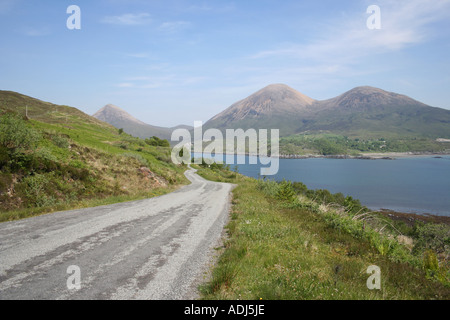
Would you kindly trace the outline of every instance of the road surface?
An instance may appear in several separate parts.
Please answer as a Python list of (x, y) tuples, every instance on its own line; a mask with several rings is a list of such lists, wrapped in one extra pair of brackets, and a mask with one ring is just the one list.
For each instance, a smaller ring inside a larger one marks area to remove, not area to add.
[(192, 183), (170, 194), (146, 200), (50, 214), (18, 221), (0, 224), (0, 299), (37, 299), (41, 300), (72, 299), (146, 299), (161, 300), (196, 299), (196, 285), (211, 261), (211, 252), (220, 242), (223, 229), (229, 214), (229, 198), (232, 185), (207, 181), (195, 174), (194, 170), (189, 170), (185, 174)]

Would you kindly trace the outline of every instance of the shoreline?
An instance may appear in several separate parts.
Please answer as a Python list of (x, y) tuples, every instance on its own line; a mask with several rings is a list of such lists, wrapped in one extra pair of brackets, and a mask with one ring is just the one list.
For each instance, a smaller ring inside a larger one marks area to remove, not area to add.
[[(280, 155), (278, 159), (319, 159), (323, 158), (326, 159), (348, 159), (371, 160), (391, 160), (413, 158), (440, 158), (443, 156), (450, 156), (450, 153), (446, 152), (390, 152), (388, 153), (363, 153), (357, 156), (341, 155), (332, 155), (328, 156), (322, 155)], [(411, 225), (418, 221), (426, 223), (432, 222), (437, 223), (442, 223), (450, 226), (450, 216), (445, 216), (428, 213), (407, 213), (385, 208), (381, 208), (376, 210), (373, 210), (373, 212), (379, 213), (394, 220), (399, 220)], [(257, 156), (247, 153), (238, 153), (234, 155), (245, 156)], [(228, 155), (224, 153), (223, 156)]]
[(432, 157), (436, 157), (449, 156), (450, 154), (449, 152), (388, 152), (386, 153), (362, 153), (358, 155), (317, 155), (313, 154), (305, 155), (286, 155), (284, 154), (279, 156), (280, 159), (312, 159), (316, 158), (335, 159), (348, 159), (371, 160), (395, 160), (401, 158), (409, 158)]
[(436, 223), (450, 225), (450, 216), (443, 216), (431, 214), (406, 213), (383, 208), (376, 211), (373, 211), (383, 215), (393, 220), (405, 222), (407, 225), (412, 226), (417, 222), (432, 223)]
[[(435, 157), (450, 156), (450, 152), (388, 152), (384, 153), (363, 153), (356, 155), (349, 155), (345, 154), (331, 155), (307, 154), (303, 155), (293, 154), (281, 154), (278, 156), (272, 158), (286, 159), (347, 159), (370, 160), (392, 160), (408, 158)], [(225, 153), (217, 153), (216, 156), (225, 156), (229, 155), (240, 156), (246, 156), (271, 158), (273, 157), (269, 156), (260, 156), (256, 154), (252, 154), (244, 152), (236, 152), (231, 154)], [(191, 155), (195, 154), (191, 150)]]

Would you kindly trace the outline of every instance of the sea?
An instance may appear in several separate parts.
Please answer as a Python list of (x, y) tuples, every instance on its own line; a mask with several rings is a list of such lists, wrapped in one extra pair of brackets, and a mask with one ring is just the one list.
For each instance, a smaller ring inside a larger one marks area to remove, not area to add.
[[(279, 159), (279, 169), (277, 174), (265, 178), (280, 181), (284, 180), (302, 182), (310, 189), (326, 189), (333, 193), (340, 193), (360, 200), (362, 204), (373, 210), (387, 209), (400, 212), (420, 214), (429, 214), (445, 216), (450, 216), (450, 156), (430, 156), (398, 158), (393, 160), (377, 159), (373, 160), (349, 159), (312, 158), (304, 159)], [(235, 156), (235, 162), (239, 159), (242, 164), (229, 164), (232, 169), (237, 169), (240, 174), (255, 178), (263, 178), (260, 174), (261, 164), (250, 164), (250, 156)]]

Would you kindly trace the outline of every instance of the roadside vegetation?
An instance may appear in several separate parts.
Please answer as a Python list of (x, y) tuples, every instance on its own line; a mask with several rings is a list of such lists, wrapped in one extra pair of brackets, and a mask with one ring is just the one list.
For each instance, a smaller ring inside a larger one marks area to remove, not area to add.
[(185, 166), (176, 166), (171, 162), (169, 142), (152, 138), (145, 140), (133, 137), (120, 130), (97, 120), (73, 108), (53, 105), (13, 93), (2, 92), (0, 99), (0, 222), (24, 218), (48, 212), (100, 205), (152, 197), (167, 193), (188, 182), (184, 175)]
[[(212, 272), (212, 278), (200, 288), (204, 299), (388, 299), (450, 299), (450, 277), (448, 260), (450, 249), (450, 227), (444, 224), (422, 223), (408, 225), (400, 221), (394, 221), (383, 215), (371, 212), (354, 199), (340, 194), (332, 194), (325, 190), (308, 190), (304, 184), (285, 181), (257, 180), (243, 176), (231, 170), (229, 166), (219, 165), (211, 167), (205, 164), (197, 167), (200, 175), (208, 179), (238, 184), (233, 193), (231, 220), (227, 227), (228, 235), (223, 248), (218, 248), (219, 260)], [(368, 290), (367, 283), (369, 276), (367, 270), (372, 264), (381, 268), (381, 290)]]

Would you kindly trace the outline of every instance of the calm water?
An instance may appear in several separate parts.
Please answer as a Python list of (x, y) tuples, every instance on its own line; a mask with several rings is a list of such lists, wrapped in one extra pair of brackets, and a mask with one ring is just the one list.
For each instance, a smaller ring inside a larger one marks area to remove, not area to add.
[[(450, 156), (443, 156), (442, 158), (424, 157), (399, 159), (395, 160), (366, 160), (344, 159), (280, 159), (280, 166), (278, 174), (269, 178), (279, 180), (301, 181), (311, 189), (327, 189), (333, 193), (341, 192), (345, 195), (349, 195), (360, 200), (362, 204), (372, 209), (378, 209), (382, 208), (420, 214), (427, 213), (450, 216)], [(238, 169), (240, 173), (248, 176), (258, 178), (260, 165), (248, 165), (248, 157), (246, 157), (246, 164), (238, 165)]]

